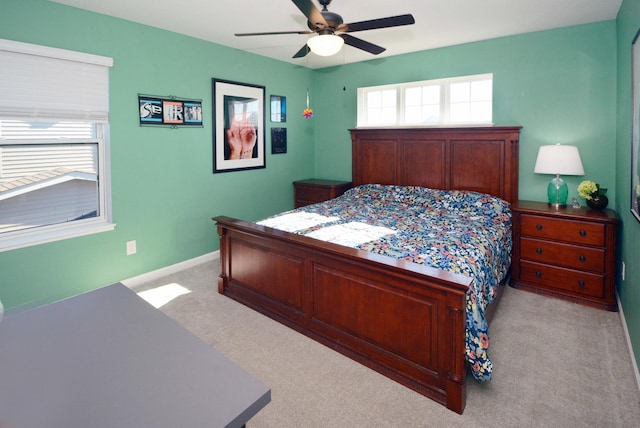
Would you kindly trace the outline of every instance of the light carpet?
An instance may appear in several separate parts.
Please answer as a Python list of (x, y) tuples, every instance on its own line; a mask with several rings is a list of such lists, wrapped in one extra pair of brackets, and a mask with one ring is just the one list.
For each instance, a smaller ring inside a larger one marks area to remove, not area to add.
[(596, 309), (507, 287), (492, 323), (490, 356), (494, 364), (493, 380), (488, 383), (479, 383), (469, 376), (466, 408), (463, 415), (459, 415), (421, 395), (258, 313), (217, 293), (218, 259), (138, 286), (133, 290), (141, 291), (171, 283), (177, 283), (190, 290), (161, 307), (164, 312), (206, 342), (272, 388), (272, 401), (249, 422), (248, 428), (419, 427), (640, 427), (640, 397), (619, 314)]

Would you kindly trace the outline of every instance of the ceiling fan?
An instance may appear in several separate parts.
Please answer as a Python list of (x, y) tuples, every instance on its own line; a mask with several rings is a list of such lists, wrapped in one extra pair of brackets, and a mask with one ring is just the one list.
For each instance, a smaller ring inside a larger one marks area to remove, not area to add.
[(300, 58), (305, 56), (311, 51), (319, 55), (328, 56), (335, 54), (341, 49), (342, 45), (346, 44), (378, 56), (387, 49), (348, 34), (353, 32), (415, 24), (414, 17), (410, 14), (344, 24), (341, 15), (328, 11), (327, 7), (333, 0), (317, 0), (323, 7), (321, 11), (313, 5), (312, 0), (291, 0), (307, 18), (309, 30), (253, 33), (236, 33), (235, 36), (249, 36), (295, 34), (318, 34), (310, 39), (292, 58)]

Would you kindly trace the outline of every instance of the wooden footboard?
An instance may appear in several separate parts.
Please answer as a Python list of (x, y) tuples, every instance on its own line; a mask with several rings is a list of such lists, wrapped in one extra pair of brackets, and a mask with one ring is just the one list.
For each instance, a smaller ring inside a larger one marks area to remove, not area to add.
[(218, 279), (218, 291), (316, 340), (444, 405), (457, 413), (462, 413), (465, 405), (465, 295), (471, 282), (470, 278), (428, 267), (333, 244), (226, 217), (214, 217), (220, 238), (221, 273)]

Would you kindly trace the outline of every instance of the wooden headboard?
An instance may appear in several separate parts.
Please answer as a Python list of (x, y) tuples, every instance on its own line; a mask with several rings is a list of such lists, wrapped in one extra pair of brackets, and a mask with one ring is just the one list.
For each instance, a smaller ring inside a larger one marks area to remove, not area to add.
[(497, 196), (509, 202), (515, 202), (518, 198), (518, 151), (520, 127), (467, 127), (463, 128), (404, 128), (350, 129), (352, 141), (352, 180), (355, 185), (374, 183), (381, 184), (412, 185), (449, 190), (472, 190)]

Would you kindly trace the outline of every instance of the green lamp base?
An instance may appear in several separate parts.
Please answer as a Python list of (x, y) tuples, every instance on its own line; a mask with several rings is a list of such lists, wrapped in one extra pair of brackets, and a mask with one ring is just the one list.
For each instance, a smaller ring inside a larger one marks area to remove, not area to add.
[(547, 191), (548, 199), (550, 205), (556, 208), (565, 207), (567, 202), (568, 194), (568, 186), (559, 175), (554, 177), (548, 185)]

